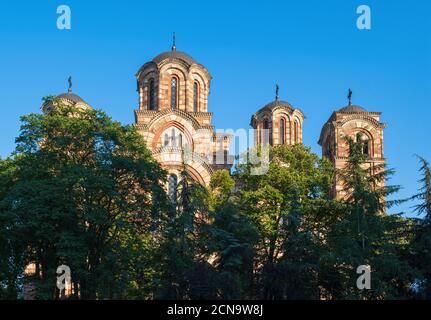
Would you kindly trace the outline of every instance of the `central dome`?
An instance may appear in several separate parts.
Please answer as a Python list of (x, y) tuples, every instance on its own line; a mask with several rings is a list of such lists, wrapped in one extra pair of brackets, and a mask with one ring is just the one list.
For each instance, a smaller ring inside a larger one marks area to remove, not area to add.
[(198, 63), (189, 55), (183, 52), (172, 50), (173, 51), (168, 51), (161, 53), (152, 59), (152, 61), (158, 64), (165, 60), (180, 60), (184, 62), (189, 65), (190, 65)]

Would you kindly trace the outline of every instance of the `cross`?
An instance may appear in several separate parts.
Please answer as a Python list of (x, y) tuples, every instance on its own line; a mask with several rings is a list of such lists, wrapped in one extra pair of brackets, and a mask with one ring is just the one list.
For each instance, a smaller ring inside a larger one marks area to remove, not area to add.
[(68, 91), (69, 93), (72, 92), (72, 78), (73, 77), (69, 76), (68, 81), (69, 86), (68, 87)]
[(277, 83), (276, 86), (276, 95), (275, 99), (278, 100), (279, 98), (279, 87)]
[(352, 103), (352, 91), (349, 87), (348, 95), (349, 105), (353, 104)]
[(172, 51), (176, 51), (176, 35), (174, 31), (173, 33), (173, 40)]

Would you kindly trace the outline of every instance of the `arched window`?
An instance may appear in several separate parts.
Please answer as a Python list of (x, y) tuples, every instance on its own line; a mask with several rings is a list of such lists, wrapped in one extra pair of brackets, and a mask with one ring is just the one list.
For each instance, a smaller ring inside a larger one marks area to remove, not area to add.
[(176, 77), (172, 77), (171, 82), (171, 108), (174, 109), (178, 107), (177, 102), (178, 104), (178, 80)]
[(194, 83), (193, 90), (193, 110), (194, 112), (198, 112), (199, 108), (199, 87), (198, 82), (195, 81)]
[(294, 143), (298, 143), (299, 142), (298, 133), (298, 123), (295, 119), (294, 126)]
[(263, 123), (263, 129), (261, 131), (261, 144), (267, 144), (269, 141), (269, 123), (267, 119), (265, 119)]
[(369, 140), (367, 139), (363, 141), (363, 154), (367, 156), (371, 155), (370, 154), (369, 149)]
[(164, 135), (164, 146), (168, 146), (169, 144), (169, 136), (166, 132)]
[(152, 78), (149, 83), (148, 92), (148, 106), (149, 110), (154, 110), (156, 109), (155, 104), (155, 88), (154, 81)]
[(168, 147), (166, 146), (177, 148), (175, 147), (180, 147), (180, 148), (187, 144), (188, 144), (187, 139), (184, 137), (182, 132), (175, 127), (170, 127), (161, 133), (161, 142), (164, 147)]
[(177, 176), (174, 174), (170, 174), (168, 178), (168, 195), (172, 202), (176, 202), (177, 194)]
[(280, 144), (284, 144), (285, 142), (285, 119), (280, 119), (280, 137), (279, 141), (280, 139)]

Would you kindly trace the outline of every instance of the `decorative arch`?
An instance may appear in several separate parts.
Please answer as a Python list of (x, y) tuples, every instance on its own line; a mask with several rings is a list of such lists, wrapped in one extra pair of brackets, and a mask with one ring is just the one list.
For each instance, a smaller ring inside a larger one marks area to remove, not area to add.
[(181, 123), (186, 127), (191, 127), (195, 130), (197, 130), (201, 127), (198, 121), (188, 113), (182, 110), (175, 109), (175, 110), (166, 109), (166, 110), (159, 111), (157, 115), (151, 119), (147, 126), (148, 130), (153, 132), (157, 131), (158, 126), (160, 126), (170, 121), (177, 121)]
[(184, 163), (183, 157), (182, 150), (178, 148), (169, 148), (169, 150), (165, 151), (164, 148), (158, 148), (153, 151), (153, 156), (161, 165), (161, 167), (169, 172), (175, 171), (180, 172), (184, 166), (193, 179), (203, 185), (209, 185), (211, 177), (214, 171), (211, 167), (206, 161), (206, 160), (196, 153), (192, 153), (190, 162)]
[(187, 145), (188, 143), (193, 151), (194, 149), (194, 142), (193, 138), (194, 132), (189, 132), (191, 131), (187, 130), (185, 126), (179, 122), (175, 121), (169, 121), (156, 129), (154, 133), (154, 136), (151, 143), (150, 143), (153, 149), (157, 147), (162, 138), (164, 139), (165, 137), (162, 137), (167, 129), (172, 128), (176, 128), (183, 136), (184, 141), (187, 141)]

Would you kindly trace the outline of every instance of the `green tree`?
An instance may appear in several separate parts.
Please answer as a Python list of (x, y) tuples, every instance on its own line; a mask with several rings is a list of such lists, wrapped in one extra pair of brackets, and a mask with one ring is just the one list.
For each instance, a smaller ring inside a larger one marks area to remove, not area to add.
[(235, 182), (227, 170), (221, 170), (214, 173), (211, 179), (210, 188), (210, 193), (211, 197), (209, 202), (211, 223), (207, 225), (203, 233), (207, 252), (209, 252), (212, 258), (212, 262), (217, 272), (219, 287), (219, 297), (223, 299), (250, 299), (254, 297), (253, 292), (253, 262), (255, 253), (254, 248), (257, 241), (257, 231), (254, 227), (249, 217), (241, 212), (237, 196), (236, 197), (234, 188)]
[(208, 191), (201, 185), (192, 179), (185, 166), (181, 171), (176, 193), (171, 199), (171, 213), (162, 222), (162, 243), (158, 256), (160, 262), (159, 287), (155, 297), (162, 299), (215, 299), (217, 295), (217, 285), (214, 268), (208, 262), (209, 256), (203, 245), (203, 229), (210, 223), (208, 213)]
[(332, 201), (328, 196), (333, 177), (333, 170), (329, 162), (320, 159), (307, 148), (301, 145), (290, 146), (282, 145), (270, 149), (268, 173), (261, 175), (251, 175), (252, 165), (247, 163), (238, 165), (235, 177), (237, 183), (240, 187), (239, 196), (240, 207), (244, 215), (248, 216), (258, 233), (255, 258), (256, 274), (255, 284), (256, 288), (255, 297), (269, 299), (315, 299), (319, 298), (318, 288), (319, 260), (319, 251), (322, 246), (321, 234), (325, 227), (325, 217), (321, 213), (320, 208), (327, 208)]
[(412, 262), (422, 273), (424, 297), (429, 300), (431, 300), (431, 170), (429, 162), (420, 156), (419, 158), (421, 165), (420, 172), (421, 170), (423, 176), (420, 182), (422, 186), (418, 193), (411, 199), (421, 201), (416, 205), (415, 210), (418, 214), (424, 216), (419, 221), (418, 219), (415, 230), (415, 236), (413, 242), (414, 253)]
[[(329, 277), (327, 281), (329, 297), (343, 299), (386, 299), (407, 297), (409, 293), (409, 285), (412, 280), (413, 274), (407, 263), (400, 258), (400, 253), (408, 245), (410, 232), (409, 221), (398, 215), (386, 215), (386, 208), (399, 202), (397, 201), (389, 201), (388, 196), (398, 191), (399, 187), (387, 185), (387, 179), (393, 174), (393, 170), (387, 170), (384, 165), (376, 165), (368, 162), (367, 156), (363, 153), (364, 143), (359, 133), (355, 140), (349, 137), (345, 137), (350, 149), (346, 167), (339, 172), (339, 177), (343, 183), (346, 196), (343, 200), (345, 210), (340, 219), (329, 231), (326, 237), (327, 245), (333, 251), (322, 260), (326, 262), (326, 273)], [(361, 265), (370, 265), (372, 273), (372, 285), (371, 290), (358, 290), (356, 283), (357, 276), (356, 268)]]
[[(142, 138), (133, 126), (124, 126), (112, 120), (103, 112), (94, 110), (81, 110), (74, 107), (61, 105), (56, 101), (57, 106), (47, 114), (32, 114), (21, 118), (23, 123), (12, 162), (15, 168), (13, 182), (2, 195), (0, 203), (0, 220), (3, 228), (8, 229), (8, 238), (17, 247), (26, 248), (19, 254), (25, 263), (35, 263), (36, 273), (31, 281), (36, 286), (37, 298), (44, 299), (59, 298), (59, 293), (56, 287), (56, 268), (63, 263), (71, 267), (75, 298), (91, 299), (100, 298), (117, 298), (127, 296), (131, 287), (136, 286), (136, 276), (142, 274), (138, 270), (142, 265), (141, 257), (147, 253), (152, 238), (151, 227), (154, 217), (154, 207), (161, 213), (166, 203), (163, 185), (165, 174), (146, 148)], [(8, 184), (2, 183), (0, 187), (3, 191)], [(22, 273), (22, 265), (17, 265)], [(145, 273), (152, 273), (146, 268)], [(2, 169), (2, 177), (6, 176)]]

